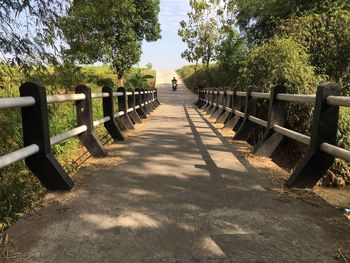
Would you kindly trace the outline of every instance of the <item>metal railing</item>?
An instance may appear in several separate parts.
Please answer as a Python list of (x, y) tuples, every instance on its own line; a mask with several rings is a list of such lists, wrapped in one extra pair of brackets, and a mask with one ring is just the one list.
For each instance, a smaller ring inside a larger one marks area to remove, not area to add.
[[(263, 135), (252, 151), (257, 155), (270, 157), (280, 143), (284, 136), (301, 143), (309, 147), (307, 152), (286, 183), (287, 186), (308, 187), (314, 186), (333, 164), (335, 157), (350, 162), (350, 150), (342, 148), (336, 145), (339, 111), (339, 107), (350, 107), (350, 97), (340, 96), (340, 85), (333, 83), (318, 86), (316, 95), (287, 94), (285, 86), (281, 85), (273, 87), (270, 93), (265, 93), (257, 92), (255, 86), (248, 87), (246, 91), (240, 91), (236, 88), (230, 90), (227, 88), (217, 91), (217, 89), (208, 89), (200, 90), (198, 99), (196, 104), (218, 122), (224, 123), (226, 127), (232, 128), (236, 131), (234, 139), (246, 140), (259, 126), (263, 128)], [(284, 127), (286, 117), (285, 104), (290, 102), (297, 103), (305, 103), (314, 105), (311, 136), (305, 135), (290, 129)], [(257, 117), (259, 99), (266, 100), (269, 104), (266, 120)]]
[[(84, 85), (80, 85), (76, 87), (75, 94), (57, 95), (46, 95), (46, 91), (44, 87), (36, 83), (26, 82), (20, 88), (20, 97), (4, 98), (0, 98), (0, 110), (6, 109), (21, 108), (24, 147), (8, 154), (0, 156), (0, 169), (8, 166), (23, 159), (28, 167), (47, 189), (52, 190), (70, 190), (74, 185), (72, 181), (62, 167), (55, 158), (51, 150), (52, 146), (74, 137), (78, 136), (81, 142), (93, 156), (99, 157), (108, 155), (99, 139), (94, 133), (94, 128), (103, 124), (108, 132), (114, 140), (124, 140), (124, 136), (120, 124), (127, 129), (133, 129), (136, 123), (141, 123), (144, 118), (159, 105), (156, 89), (149, 90), (137, 89), (131, 92), (126, 92), (125, 88), (121, 87), (115, 93), (111, 87), (103, 87), (102, 93), (92, 93), (90, 89)], [(75, 102), (77, 117), (77, 127), (73, 129), (51, 137), (49, 135), (48, 104), (55, 103), (64, 103), (66, 102)], [(93, 120), (92, 107), (93, 99), (102, 99), (103, 111), (104, 117), (98, 120)], [(118, 111), (115, 111), (115, 97), (117, 97), (118, 103)], [(119, 118), (117, 122), (115, 118)]]

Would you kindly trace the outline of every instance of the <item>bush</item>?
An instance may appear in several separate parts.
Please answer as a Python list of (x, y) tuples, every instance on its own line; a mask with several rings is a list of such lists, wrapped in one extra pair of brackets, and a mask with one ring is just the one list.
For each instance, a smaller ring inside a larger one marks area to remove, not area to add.
[[(337, 137), (337, 145), (342, 148), (346, 149), (350, 149), (350, 108), (341, 108), (340, 111), (338, 130)], [(339, 159), (338, 158), (332, 168), (332, 171), (338, 176), (340, 176), (344, 178), (347, 184), (350, 184), (350, 167), (349, 163)]]
[[(240, 72), (239, 81), (239, 85), (244, 88), (250, 85), (256, 85), (258, 90), (262, 92), (270, 92), (273, 86), (279, 84), (284, 84), (287, 88), (287, 93), (302, 94), (315, 94), (318, 85), (324, 78), (315, 74), (314, 68), (309, 63), (309, 57), (305, 49), (291, 38), (283, 38), (275, 37), (263, 45), (253, 49), (251, 51), (244, 62)], [(288, 103), (287, 110), (287, 121), (286, 126), (304, 134), (308, 134), (311, 126), (312, 107), (304, 104)]]
[(279, 27), (279, 34), (291, 37), (308, 49), (306, 50), (310, 55), (310, 63), (316, 68), (316, 72), (328, 75), (331, 81), (340, 82), (344, 78), (349, 77), (350, 55), (350, 48), (349, 44), (350, 40), (350, 31), (346, 29), (350, 28), (350, 11), (340, 8), (336, 5), (326, 9), (326, 12), (316, 13), (312, 13), (298, 17), (294, 17), (283, 22)]
[(146, 69), (138, 68), (133, 70), (128, 73), (128, 78), (125, 84), (126, 89), (143, 88), (148, 89), (153, 87), (155, 83), (154, 79), (155, 77), (155, 72), (149, 69)]
[[(307, 52), (307, 49), (290, 37), (274, 37), (263, 45), (253, 48), (249, 53), (241, 65), (240, 74), (237, 76), (232, 76), (223, 70), (216, 64), (212, 64), (208, 72), (200, 65), (195, 71), (195, 66), (185, 66), (177, 71), (188, 88), (194, 89), (201, 85), (208, 87), (215, 87), (224, 86), (230, 84), (232, 80), (237, 79), (239, 86), (243, 89), (250, 85), (256, 85), (259, 92), (270, 92), (272, 87), (277, 84), (284, 84), (287, 88), (287, 93), (302, 94), (315, 94), (318, 84), (327, 80), (326, 76), (316, 74), (314, 67), (310, 65), (310, 57)], [(310, 134), (310, 130), (312, 122), (313, 107), (305, 104), (291, 103), (287, 103), (287, 107), (286, 111), (287, 119), (285, 125), (286, 127), (305, 134)], [(337, 144), (341, 147), (346, 149), (350, 149), (350, 108), (341, 108), (340, 113)], [(294, 141), (288, 140), (279, 148), (278, 153), (288, 158), (289, 163), (299, 159), (306, 148)], [(335, 174), (342, 177), (350, 184), (350, 167), (348, 163), (337, 159), (331, 170)], [(267, 104), (262, 104), (258, 114), (262, 118), (266, 118), (266, 114)], [(342, 91), (343, 95), (349, 95), (349, 84)], [(349, 83), (346, 78), (342, 83)], [(209, 72), (211, 77), (207, 76)]]
[(100, 78), (102, 79), (98, 79), (96, 82), (97, 85), (101, 87), (106, 86), (110, 87), (114, 87), (114, 85), (115, 85), (113, 80), (110, 78)]
[[(40, 199), (44, 191), (37, 179), (37, 178), (28, 171), (23, 161), (22, 161), (0, 170), (0, 232), (2, 224), (7, 225), (20, 217), (24, 211), (30, 207)], [(19, 109), (0, 110), (0, 157), (23, 147), (22, 138), (21, 114)], [(0, 90), (0, 97), (5, 97), (18, 96), (17, 92), (8, 91), (11, 84), (8, 82), (6, 86), (5, 82), (6, 90)]]
[[(303, 94), (315, 94), (319, 83), (326, 80), (326, 76), (320, 76), (315, 74), (315, 69), (310, 65), (309, 56), (303, 46), (291, 38), (275, 37), (263, 45), (252, 50), (246, 59), (240, 72), (240, 83), (243, 88), (249, 85), (257, 85), (258, 90), (264, 92), (270, 92), (272, 86), (279, 84), (286, 84), (288, 93)], [(313, 107), (303, 104), (289, 103), (286, 110), (287, 118), (287, 122), (284, 126), (305, 134), (309, 134), (312, 122)], [(341, 148), (350, 149), (350, 109), (346, 108), (340, 111), (338, 134), (338, 144)], [(348, 177), (350, 169), (348, 164), (338, 159), (331, 169), (337, 176)], [(294, 147), (294, 149), (284, 149), (284, 151), (292, 152), (298, 155), (302, 150)]]
[(85, 76), (82, 70), (82, 68), (71, 63), (63, 63), (54, 68), (54, 75), (56, 78), (56, 85), (60, 86), (59, 87), (59, 88), (63, 88), (67, 91), (68, 91), (72, 92), (77, 84), (82, 83), (85, 78)]
[(231, 86), (233, 80), (231, 75), (220, 67), (219, 64), (211, 64), (208, 70), (205, 69), (205, 66), (201, 65), (191, 65), (185, 66), (177, 70), (178, 75), (180, 76), (187, 88), (188, 88), (197, 94), (198, 88), (215, 87), (220, 87)]

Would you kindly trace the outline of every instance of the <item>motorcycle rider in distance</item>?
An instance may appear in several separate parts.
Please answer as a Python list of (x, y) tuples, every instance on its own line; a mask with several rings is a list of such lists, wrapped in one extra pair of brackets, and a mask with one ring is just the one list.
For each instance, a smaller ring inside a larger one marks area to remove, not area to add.
[(172, 82), (172, 88), (174, 92), (176, 91), (177, 87), (177, 81), (175, 77), (174, 76), (171, 82)]

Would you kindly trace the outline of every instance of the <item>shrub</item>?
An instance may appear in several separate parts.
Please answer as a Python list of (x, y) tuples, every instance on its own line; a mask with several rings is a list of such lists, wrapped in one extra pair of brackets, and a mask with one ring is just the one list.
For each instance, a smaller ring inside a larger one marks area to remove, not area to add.
[(98, 86), (103, 87), (103, 86), (114, 87), (114, 85), (115, 85), (113, 80), (110, 78), (102, 78), (100, 79), (99, 79), (95, 82)]
[(316, 72), (328, 75), (332, 81), (339, 82), (350, 75), (348, 70), (350, 65), (350, 48), (349, 44), (350, 40), (350, 31), (348, 30), (350, 26), (350, 11), (336, 6), (328, 8), (326, 12), (316, 13), (312, 13), (299, 17), (294, 17), (283, 22), (279, 27), (279, 34), (291, 37), (308, 49), (306, 50), (310, 55), (310, 62), (316, 68)]
[(197, 92), (198, 88), (201, 87), (205, 88), (206, 87), (218, 87), (231, 86), (233, 80), (231, 75), (220, 67), (220, 65), (215, 63), (210, 65), (207, 71), (203, 65), (191, 65), (185, 66), (178, 70), (177, 71), (178, 75), (180, 76), (187, 88), (188, 88), (194, 92)]
[[(239, 81), (239, 85), (244, 88), (250, 85), (256, 85), (258, 90), (262, 92), (270, 92), (272, 87), (278, 84), (282, 84), (286, 85), (288, 93), (301, 94), (315, 94), (318, 85), (324, 78), (315, 74), (314, 68), (309, 63), (309, 57), (305, 49), (291, 38), (282, 38), (276, 37), (261, 46), (252, 49), (244, 62), (240, 72)], [(291, 127), (295, 130), (308, 135), (311, 124), (312, 107), (304, 104), (288, 103), (287, 110), (287, 121), (286, 126)]]
[[(306, 48), (290, 37), (274, 37), (269, 41), (251, 50), (241, 65), (240, 71), (238, 76), (231, 76), (229, 72), (225, 71), (216, 64), (212, 64), (207, 72), (202, 66), (196, 67), (193, 65), (183, 67), (177, 71), (188, 88), (194, 90), (201, 85), (207, 87), (218, 87), (232, 84), (233, 80), (237, 79), (239, 86), (243, 89), (250, 85), (256, 85), (259, 92), (270, 92), (272, 87), (277, 84), (284, 84), (287, 88), (287, 93), (302, 94), (315, 94), (318, 84), (327, 80), (326, 76), (316, 74), (314, 67), (310, 65), (310, 57)], [(304, 134), (309, 134), (312, 123), (313, 106), (309, 105), (294, 103), (287, 103), (287, 107), (286, 112), (287, 118), (285, 126)], [(337, 137), (339, 146), (346, 149), (350, 149), (350, 108), (341, 108), (340, 112), (339, 125)], [(305, 148), (296, 142), (287, 140), (279, 149), (278, 153), (288, 157), (289, 161), (299, 159)], [(337, 159), (331, 170), (335, 174), (344, 178), (349, 183), (350, 167), (348, 163)], [(346, 87), (341, 90), (343, 95), (349, 95), (349, 85), (344, 85), (344, 83), (349, 83), (349, 79), (344, 78), (341, 84)], [(266, 118), (266, 109), (267, 105), (263, 104), (258, 113), (259, 117)]]
[(131, 76), (127, 81), (125, 85), (125, 87), (129, 89), (136, 88), (150, 88), (152, 87), (149, 81), (150, 79), (154, 79), (154, 75), (145, 73), (141, 68), (138, 68)]

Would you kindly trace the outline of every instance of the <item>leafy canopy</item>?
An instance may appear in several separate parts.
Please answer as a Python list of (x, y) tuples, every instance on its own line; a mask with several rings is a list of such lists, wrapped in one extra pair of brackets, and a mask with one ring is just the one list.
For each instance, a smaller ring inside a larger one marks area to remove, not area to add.
[(66, 16), (61, 21), (61, 26), (69, 47), (64, 54), (69, 57), (82, 63), (92, 63), (97, 61), (101, 61), (105, 63), (111, 63), (113, 68), (117, 71), (119, 80), (121, 79), (125, 71), (138, 62), (141, 55), (141, 45), (143, 40), (150, 41), (155, 41), (160, 38), (160, 25), (158, 21), (159, 7), (159, 0), (104, 0), (100, 1), (88, 0), (74, 0)]
[(333, 8), (350, 9), (350, 2), (341, 0), (261, 0), (228, 0), (231, 6), (231, 10), (235, 15), (237, 24), (247, 36), (250, 42), (261, 42), (271, 37), (275, 34), (277, 28), (282, 21), (293, 18), (313, 13), (315, 14), (320, 13), (327, 13)]
[(188, 14), (188, 22), (182, 21), (180, 23), (181, 28), (178, 30), (178, 34), (182, 39), (183, 42), (187, 43), (188, 48), (182, 53), (182, 57), (191, 63), (195, 62), (197, 65), (200, 60), (206, 64), (207, 70), (210, 62), (216, 59), (216, 54), (215, 49), (220, 40), (220, 29), (219, 24), (221, 12), (219, 7), (209, 1), (201, 0), (190, 0), (191, 11)]
[(0, 4), (0, 59), (7, 64), (14, 66), (20, 66), (24, 69), (29, 69), (35, 65), (36, 67), (45, 63), (51, 63), (56, 61), (56, 55), (60, 52), (60, 48), (56, 45), (55, 41), (60, 35), (60, 31), (57, 26), (58, 18), (65, 10), (68, 1), (62, 0), (27, 0), (23, 1), (15, 0), (2, 0)]

